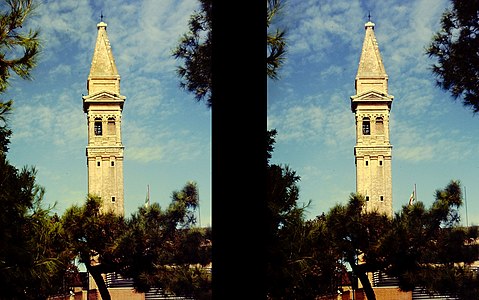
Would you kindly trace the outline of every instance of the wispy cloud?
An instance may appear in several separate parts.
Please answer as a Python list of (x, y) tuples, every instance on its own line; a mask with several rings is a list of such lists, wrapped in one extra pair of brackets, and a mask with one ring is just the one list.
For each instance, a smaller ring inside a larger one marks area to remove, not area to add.
[(422, 75), (428, 71), (427, 57), (425, 55), (425, 48), (431, 40), (433, 34), (439, 23), (437, 16), (441, 14), (444, 6), (444, 0), (439, 1), (429, 0), (422, 0), (409, 3), (396, 4), (392, 7), (386, 2), (376, 2), (374, 9), (378, 21), (377, 26), (376, 35), (379, 41), (382, 54), (386, 62), (388, 74), (397, 77), (402, 74), (406, 74), (412, 76)]
[(282, 142), (304, 142), (324, 143), (332, 148), (336, 151), (338, 146), (344, 146), (345, 142), (350, 142), (351, 138), (354, 134), (354, 123), (352, 115), (347, 112), (349, 108), (344, 106), (344, 102), (341, 94), (329, 96), (321, 94), (306, 97), (297, 101), (284, 106), (274, 106), (271, 110), (268, 116), (268, 127), (278, 129), (277, 141)]
[(287, 111), (279, 118), (272, 117), (270, 120), (270, 126), (277, 129), (279, 131), (278, 140), (286, 140), (301, 141), (308, 140), (317, 135), (321, 129), (323, 120), (323, 115), (322, 109), (318, 106), (311, 106), (293, 106), (287, 109)]
[(164, 161), (168, 162), (181, 161), (194, 159), (208, 151), (209, 144), (199, 136), (193, 137), (192, 133), (186, 130), (180, 130), (170, 126), (155, 126), (141, 122), (132, 120), (131, 122), (125, 122), (123, 125), (124, 130), (123, 139), (125, 147), (125, 155), (128, 155), (128, 160), (132, 161), (136, 161), (144, 163), (155, 161)]
[[(426, 122), (420, 123), (416, 123), (408, 121), (398, 122), (394, 123), (393, 136), (394, 138), (393, 145), (398, 145), (393, 148), (393, 156), (395, 159), (414, 162), (431, 161), (448, 161), (462, 159), (473, 155), (476, 149), (470, 147), (474, 142), (471, 137), (456, 130), (448, 130), (447, 125), (442, 128), (434, 127), (425, 124)], [(449, 138), (454, 136), (454, 139)]]
[(338, 65), (332, 65), (330, 66), (324, 70), (321, 71), (321, 77), (325, 78), (330, 77), (334, 77), (340, 75), (344, 70), (344, 68)]
[(117, 63), (122, 66), (129, 72), (138, 72), (141, 74), (170, 72), (174, 73), (175, 60), (172, 56), (172, 51), (178, 42), (181, 35), (187, 32), (187, 24), (189, 17), (198, 6), (198, 2), (194, 0), (187, 0), (185, 1), (146, 1), (134, 8), (129, 8), (129, 14), (117, 14), (113, 11), (113, 16), (111, 20), (111, 29), (112, 33), (110, 36), (111, 42), (117, 45), (121, 45), (121, 49), (116, 56)]
[[(132, 76), (132, 74), (126, 73), (126, 76), (122, 76), (122, 81), (126, 82), (122, 87), (122, 93), (127, 97), (125, 103), (125, 109), (127, 108), (127, 114), (131, 114), (138, 117), (144, 118), (153, 117), (152, 112), (157, 111), (161, 113), (164, 110), (158, 108), (165, 106), (167, 102), (165, 95), (165, 87), (162, 81), (158, 78), (154, 78), (143, 76)], [(172, 112), (167, 110), (164, 112)], [(156, 114), (155, 118), (159, 117)], [(128, 95), (124, 94), (128, 92)]]
[(44, 58), (49, 59), (59, 59), (53, 54), (58, 52), (52, 50), (52, 48), (61, 49), (65, 49), (71, 47), (79, 47), (86, 50), (91, 44), (91, 34), (89, 34), (92, 23), (94, 24), (92, 7), (88, 1), (63, 0), (65, 1), (45, 1), (40, 4), (32, 21), (32, 26), (40, 29), (42, 42), (45, 48), (43, 52)]
[(364, 12), (360, 9), (360, 1), (301, 1), (293, 4), (289, 2), (286, 14), (289, 22), (283, 24), (287, 29), (289, 23), (294, 29), (288, 30), (288, 49), (292, 55), (301, 55), (307, 60), (317, 60), (322, 58), (326, 58), (324, 51), (339, 43), (351, 44), (354, 39), (354, 33), (357, 29), (352, 31), (352, 27), (344, 20), (355, 19), (360, 19)]
[[(46, 0), (38, 7), (36, 15), (30, 24), (35, 28), (40, 28), (44, 49), (42, 56), (42, 61), (52, 61), (60, 64), (69, 63), (84, 65), (91, 60), (92, 51), (96, 38), (96, 25), (100, 20), (100, 13), (105, 15), (104, 21), (108, 24), (107, 31), (112, 44), (115, 57), (119, 69), (129, 73), (138, 72), (142, 74), (151, 73), (174, 72), (175, 61), (171, 54), (181, 35), (187, 32), (187, 24), (189, 17), (194, 10), (198, 8), (198, 2), (194, 0), (174, 1), (144, 1), (140, 3), (126, 3), (114, 0), (104, 2), (102, 7), (93, 2), (72, 0), (52, 1)], [(76, 57), (67, 56), (70, 48), (81, 49)], [(63, 55), (58, 56), (59, 51), (53, 49), (63, 49)]]
[(432, 82), (424, 77), (402, 76), (402, 77), (394, 80), (391, 85), (390, 90), (395, 97), (393, 104), (393, 113), (408, 114), (408, 118), (415, 117), (419, 117), (426, 113), (429, 115), (438, 115), (442, 113), (433, 106), (434, 100), (432, 90), (434, 87)]
[(164, 155), (164, 151), (160, 145), (152, 146), (147, 146), (141, 145), (137, 146), (134, 144), (125, 150), (125, 155), (128, 157), (129, 161), (135, 161), (139, 162), (146, 163), (153, 161), (158, 161), (162, 160), (165, 156)]
[(71, 75), (72, 67), (71, 65), (63, 64), (59, 64), (52, 68), (49, 72), (50, 77), (63, 77)]
[[(71, 152), (81, 142), (86, 141), (86, 123), (83, 115), (74, 102), (72, 102), (70, 94), (62, 94), (58, 95), (52, 94), (46, 95), (38, 95), (33, 99), (29, 99), (29, 102), (16, 106), (13, 121), (14, 134), (13, 138), (18, 140), (31, 141), (42, 144), (52, 144), (56, 146), (63, 146), (56, 149), (58, 150), (63, 149), (63, 153)], [(50, 105), (50, 99), (55, 99), (56, 105)]]

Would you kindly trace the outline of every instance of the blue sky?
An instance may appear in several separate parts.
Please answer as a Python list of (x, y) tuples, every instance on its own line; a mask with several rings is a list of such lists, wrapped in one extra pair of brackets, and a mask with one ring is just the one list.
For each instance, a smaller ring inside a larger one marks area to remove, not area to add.
[(172, 191), (179, 190), (189, 181), (197, 182), (200, 195), (200, 208), (201, 226), (211, 225), (211, 112), (204, 104), (196, 102), (192, 95), (179, 88), (175, 68), (178, 63), (171, 55), (182, 34), (187, 32), (187, 23), (190, 15), (199, 6), (196, 0), (178, 1), (91, 1), (63, 0), (59, 1), (43, 1), (28, 26), (40, 28), (43, 47), (38, 66), (33, 72), (33, 80), (28, 82), (14, 77), (5, 99), (13, 98), (15, 102), (10, 124), (13, 131), (8, 159), (18, 168), (25, 166), (35, 166), (37, 170), (37, 182), (46, 188), (45, 202), (49, 204), (57, 202), (55, 210), (60, 214), (72, 204), (83, 204), (87, 194), (87, 174), (85, 150), (87, 143), (87, 131), (86, 118), (82, 108), (82, 95), (87, 94), (86, 83), (89, 72), (101, 14), (108, 25), (107, 31), (121, 80), (121, 94), (126, 96), (122, 122), (122, 135), (125, 148), (124, 175), (125, 210), (128, 215), (144, 204), (149, 184), (151, 202), (158, 202), (164, 208), (170, 203)]
[(393, 208), (395, 212), (407, 203), (415, 184), (418, 198), (429, 207), (434, 199), (435, 190), (445, 187), (451, 179), (460, 180), (466, 192), (467, 214), (466, 219), (466, 205), (461, 208), (462, 224), (479, 224), (479, 162), (477, 156), (479, 148), (479, 118), (435, 85), (435, 78), (429, 70), (432, 60), (423, 53), (433, 35), (440, 27), (439, 19), (450, 1), (442, 0), (395, 1), (366, 1), (348, 0), (330, 1), (286, 0), (285, 9), (275, 25), (286, 28), (289, 51), (278, 81), (268, 80), (268, 129), (276, 128), (278, 132), (272, 162), (291, 166), (301, 178), (299, 184), (301, 201), (305, 203), (312, 200), (306, 216), (311, 218), (327, 210), (337, 203), (346, 203), (351, 192), (355, 192), (355, 168), (353, 151), (355, 144), (354, 114), (350, 111), (350, 96), (355, 94), (354, 82), (364, 37), (364, 25), (368, 20), (368, 12), (375, 25), (375, 33), (389, 80), (389, 93), (394, 96), (391, 113), (390, 138), (392, 146)]

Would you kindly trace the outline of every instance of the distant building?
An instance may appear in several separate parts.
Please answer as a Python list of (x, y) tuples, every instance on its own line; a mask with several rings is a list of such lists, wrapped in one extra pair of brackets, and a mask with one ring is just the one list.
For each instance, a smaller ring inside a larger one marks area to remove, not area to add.
[(388, 94), (388, 77), (386, 73), (374, 32), (374, 23), (368, 21), (365, 25), (365, 36), (355, 82), (356, 95), (351, 96), (351, 111), (355, 113), (356, 125), (356, 145), (354, 150), (356, 169), (356, 191), (364, 196), (366, 200), (365, 210), (368, 212), (377, 211), (392, 217), (393, 212), (392, 203), (392, 176), (391, 171), (392, 149), (389, 137), (389, 118), (392, 102), (394, 97)]
[(97, 24), (98, 33), (87, 83), (88, 95), (83, 96), (83, 110), (87, 114), (88, 130), (88, 145), (86, 149), (88, 176), (88, 193), (102, 197), (104, 211), (112, 211), (117, 214), (124, 215), (123, 157), (124, 148), (121, 137), (121, 123), (122, 113), (125, 97), (120, 94), (120, 79), (106, 31), (107, 23), (101, 22)]

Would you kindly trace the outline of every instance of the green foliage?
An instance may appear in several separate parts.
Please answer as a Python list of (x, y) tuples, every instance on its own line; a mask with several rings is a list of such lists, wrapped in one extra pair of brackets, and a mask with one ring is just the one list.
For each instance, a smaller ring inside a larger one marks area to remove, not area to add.
[(102, 212), (102, 200), (92, 195), (88, 196), (84, 205), (70, 207), (61, 218), (66, 235), (66, 242), (70, 247), (70, 251), (85, 265), (97, 284), (103, 299), (110, 299), (109, 293), (101, 275), (114, 272), (133, 280), (137, 291), (144, 292), (153, 287), (160, 287), (175, 294), (202, 297), (211, 293), (211, 278), (207, 267), (211, 262), (211, 229), (194, 227), (196, 222), (194, 211), (198, 205), (198, 195), (196, 183), (190, 181), (179, 191), (173, 191), (171, 204), (164, 210), (156, 202), (147, 207), (141, 207), (127, 219), (111, 212)]
[(283, 5), (280, 0), (267, 0), (267, 25), (268, 29), (267, 40), (267, 48), (268, 52), (267, 59), (267, 74), (269, 78), (274, 79), (279, 79), (278, 70), (284, 62), (286, 54), (286, 30), (277, 28), (274, 30), (270, 30), (274, 19), (280, 13), (283, 8)]
[(337, 205), (331, 209), (329, 213), (326, 217), (329, 234), (333, 242), (333, 246), (342, 253), (343, 258), (351, 265), (357, 265), (357, 260), (359, 256), (368, 263), (363, 265), (364, 271), (370, 271), (376, 269), (382, 263), (378, 252), (382, 237), (390, 230), (388, 216), (373, 212), (367, 213), (363, 212), (363, 208), (365, 201), (361, 195), (351, 194), (348, 205), (347, 206)]
[(34, 168), (25, 168), (19, 170), (9, 164), (4, 154), (0, 154), (0, 205), (2, 209), (0, 213), (0, 249), (0, 292), (2, 299), (40, 299), (57, 292), (60, 288), (59, 280), (69, 266), (69, 258), (65, 251), (61, 227), (56, 217), (50, 215), (50, 208), (43, 208), (42, 204), (44, 189), (35, 183), (36, 173)]
[(478, 229), (474, 227), (466, 228), (459, 226), (459, 211), (462, 201), (460, 182), (452, 181), (444, 188), (435, 192), (436, 199), (429, 209), (421, 202), (406, 206), (392, 218), (372, 212), (366, 213), (363, 209), (365, 201), (361, 195), (352, 194), (347, 205), (336, 205), (323, 217), (316, 219), (317, 224), (322, 224), (323, 238), (318, 240), (319, 247), (324, 247), (324, 241), (330, 241), (328, 250), (337, 261), (350, 266), (353, 272), (360, 280), (368, 299), (375, 299), (375, 295), (366, 273), (379, 271), (398, 278), (401, 290), (410, 291), (416, 287), (424, 288), (431, 293), (435, 292), (451, 294), (466, 299), (478, 294), (478, 276), (470, 267), (471, 263), (479, 259), (478, 245), (474, 242), (478, 236)]
[[(426, 209), (422, 203), (418, 202), (411, 206), (404, 206), (401, 212), (396, 215), (392, 223), (392, 229), (385, 239), (383, 247), (383, 253), (390, 264), (385, 270), (388, 274), (399, 277), (400, 288), (404, 290), (411, 290), (417, 286), (426, 288), (429, 292), (453, 293), (462, 299), (467, 299), (471, 292), (479, 294), (477, 273), (473, 272), (470, 267), (471, 263), (479, 259), (478, 245), (470, 242), (477, 239), (478, 231), (477, 227), (464, 228), (459, 225), (459, 208), (462, 203), (461, 187), (459, 181), (452, 181), (442, 190), (436, 190), (436, 198), (430, 209)], [(472, 288), (474, 281), (477, 287)]]
[[(268, 266), (267, 273), (268, 299), (315, 299), (319, 295), (336, 295), (348, 265), (359, 279), (369, 300), (376, 298), (367, 274), (370, 272), (391, 270), (396, 262), (390, 253), (396, 251), (409, 251), (403, 247), (408, 244), (395, 239), (397, 228), (393, 226), (395, 221), (385, 215), (374, 212), (365, 213), (364, 209), (365, 199), (360, 195), (352, 193), (346, 205), (335, 205), (329, 211), (313, 220), (304, 220), (304, 212), (308, 205), (298, 206), (299, 194), (298, 184), (300, 177), (287, 166), (282, 166), (269, 163), (274, 149), (274, 138), (277, 132), (273, 130), (267, 133), (268, 142), (267, 155), (268, 160), (267, 193), (268, 214), (266, 218), (271, 234), (267, 248)], [(426, 210), (422, 204), (416, 204), (414, 212), (420, 219), (411, 218), (414, 222), (404, 225), (403, 232), (406, 239), (413, 238), (415, 222), (423, 222), (432, 227), (456, 224), (457, 214), (450, 207), (457, 208), (461, 203), (460, 198), (455, 194), (460, 188), (455, 185), (448, 185), (445, 189), (436, 191), (444, 201), (436, 202), (431, 209), (430, 219), (424, 219), (420, 212)], [(424, 244), (424, 236), (417, 240), (418, 244)], [(430, 251), (438, 254), (438, 249), (434, 249)], [(465, 241), (459, 237), (456, 241)], [(402, 260), (396, 263), (403, 264)], [(397, 250), (391, 251), (393, 247)]]
[(10, 137), (12, 133), (12, 132), (9, 127), (7, 122), (8, 118), (8, 115), (11, 111), (13, 102), (12, 101), (2, 102), (0, 100), (0, 155), (4, 155), (8, 150), (8, 145), (10, 142)]
[(123, 216), (118, 216), (111, 212), (102, 212), (101, 208), (102, 204), (102, 200), (98, 197), (93, 195), (88, 195), (85, 204), (82, 206), (75, 205), (66, 210), (62, 218), (62, 223), (65, 233), (65, 242), (69, 247), (72, 258), (76, 258), (81, 263), (85, 265), (87, 270), (93, 277), (97, 285), (102, 298), (106, 300), (111, 299), (104, 280), (101, 275), (107, 273), (116, 271), (118, 261), (115, 252), (119, 238), (126, 228)]
[(449, 91), (455, 99), (462, 98), (464, 107), (470, 107), (475, 113), (479, 112), (479, 42), (479, 38), (478, 34), (479, 30), (479, 0), (473, 0), (463, 1), (461, 0), (451, 0), (452, 7), (444, 12), (441, 19), (441, 29), (434, 36), (432, 41), (425, 52), (430, 56), (437, 59), (437, 63), (433, 64), (432, 71), (437, 80), (437, 85), (444, 90)]
[[(102, 201), (99, 197), (89, 194), (84, 205), (80, 206), (75, 205), (66, 210), (62, 218), (62, 223), (66, 236), (66, 240), (70, 247), (72, 252), (77, 256), (80, 262), (85, 264), (87, 268), (95, 266), (97, 264), (101, 264), (103, 273), (114, 271), (115, 258), (113, 254), (117, 246), (117, 241), (122, 233), (126, 230), (126, 226), (123, 217), (110, 212), (102, 212), (101, 207)], [(94, 261), (91, 260), (94, 256)]]
[(181, 191), (172, 192), (172, 201), (165, 211), (156, 202), (147, 208), (141, 207), (127, 222), (127, 230), (119, 241), (117, 253), (123, 254), (120, 271), (123, 276), (134, 279), (135, 287), (138, 291), (146, 291), (153, 287), (159, 287), (179, 295), (195, 296), (201, 298), (211, 293), (211, 280), (210, 273), (207, 268), (211, 261), (211, 228), (195, 228), (196, 220), (194, 216), (194, 211), (198, 205), (198, 195), (196, 183), (190, 182), (185, 185)]
[[(24, 79), (31, 79), (31, 70), (36, 66), (38, 54), (40, 50), (40, 45), (37, 31), (30, 30), (26, 33), (23, 29), (25, 23), (33, 12), (35, 7), (33, 0), (10, 0), (0, 5), (0, 93), (4, 93), (9, 85), (9, 81), (12, 71)], [(0, 154), (8, 152), (9, 139), (12, 133), (7, 123), (7, 116), (12, 111), (13, 100), (6, 101), (0, 100)]]
[(183, 35), (179, 44), (173, 52), (173, 56), (177, 59), (180, 58), (184, 60), (184, 66), (177, 66), (177, 73), (180, 78), (180, 87), (194, 94), (197, 101), (205, 100), (208, 107), (211, 107), (211, 67), (212, 51), (211, 34), (212, 12), (212, 0), (199, 0), (201, 6), (199, 11), (195, 11), (191, 16), (188, 24), (189, 32)]
[[(173, 50), (173, 56), (177, 59), (182, 59), (185, 63), (177, 67), (177, 74), (180, 79), (180, 87), (194, 94), (197, 101), (205, 101), (207, 107), (211, 108), (212, 102), (211, 96), (212, 82), (212, 73), (211, 69), (212, 61), (212, 0), (199, 0), (200, 4), (200, 9), (192, 14), (188, 23), (189, 32), (182, 36), (177, 47)], [(274, 79), (278, 79), (278, 70), (284, 62), (286, 53), (285, 30), (275, 29), (274, 31), (269, 29), (273, 20), (278, 14), (283, 7), (280, 0), (267, 0), (267, 25), (268, 29), (267, 38), (267, 56), (266, 60), (267, 66), (267, 77)]]
[[(12, 71), (23, 79), (31, 79), (31, 70), (36, 66), (39, 52), (40, 52), (39, 31), (30, 30), (26, 31), (24, 27), (30, 16), (34, 13), (35, 5), (33, 0), (10, 0), (0, 4), (0, 93), (4, 93), (8, 86)], [(9, 138), (12, 133), (7, 123), (7, 116), (11, 112), (13, 100), (6, 101), (0, 100), (0, 154), (4, 153), (8, 151)]]
[[(44, 195), (44, 188), (35, 183), (36, 171), (33, 167), (25, 167), (19, 170), (10, 164), (7, 159), (8, 146), (12, 132), (8, 125), (8, 116), (11, 112), (13, 101), (0, 101), (0, 208), (0, 246), (0, 294), (2, 299), (46, 299), (48, 296), (62, 291), (61, 280), (71, 268), (70, 259), (63, 240), (63, 231), (57, 216), (51, 214), (51, 207), (44, 208), (42, 203)], [(31, 79), (31, 70), (36, 66), (39, 49), (38, 31), (25, 30), (27, 20), (32, 14), (35, 6), (32, 0), (9, 0), (0, 5), (0, 93), (4, 93), (9, 85), (11, 71), (23, 79)]]
[(298, 183), (301, 178), (287, 166), (282, 166), (269, 163), (274, 146), (276, 130), (270, 130), (267, 135), (268, 142), (267, 187), (267, 214), (265, 218), (268, 228), (269, 235), (266, 244), (267, 258), (266, 283), (268, 299), (313, 299), (323, 291), (332, 289), (331, 284), (336, 265), (333, 258), (329, 255), (324, 238), (323, 223), (305, 221), (304, 213), (310, 203), (302, 206), (298, 205), (299, 197)]
[(361, 282), (368, 299), (375, 299), (374, 292), (366, 273), (381, 270), (385, 263), (384, 258), (381, 254), (381, 246), (382, 240), (385, 234), (389, 233), (390, 227), (390, 221), (386, 215), (374, 212), (364, 213), (365, 198), (361, 195), (355, 194), (351, 194), (347, 205), (337, 205), (333, 207), (325, 217), (326, 221), (326, 235), (331, 242), (331, 247), (330, 251), (338, 255), (338, 260), (345, 264), (347, 263), (351, 268), (353, 273)]
[(10, 70), (19, 76), (24, 79), (31, 79), (31, 70), (36, 66), (38, 54), (40, 50), (39, 37), (38, 39), (39, 30), (31, 30), (25, 31), (23, 28), (24, 24), (33, 13), (36, 5), (33, 0), (8, 0), (1, 6), (2, 10), (0, 14), (0, 92), (3, 92), (8, 86), (8, 80), (11, 75)]

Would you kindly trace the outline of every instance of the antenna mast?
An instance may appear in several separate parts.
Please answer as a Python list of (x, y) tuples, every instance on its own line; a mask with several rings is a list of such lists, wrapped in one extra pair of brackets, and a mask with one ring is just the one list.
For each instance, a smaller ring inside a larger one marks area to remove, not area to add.
[(200, 197), (199, 190), (197, 187), (198, 199), (198, 216), (199, 226), (201, 229), (201, 217), (200, 212), (201, 214), (200, 205)]
[(465, 185), (464, 188), (464, 200), (465, 204), (466, 218), (466, 227), (468, 227), (468, 218), (467, 203), (466, 187)]

